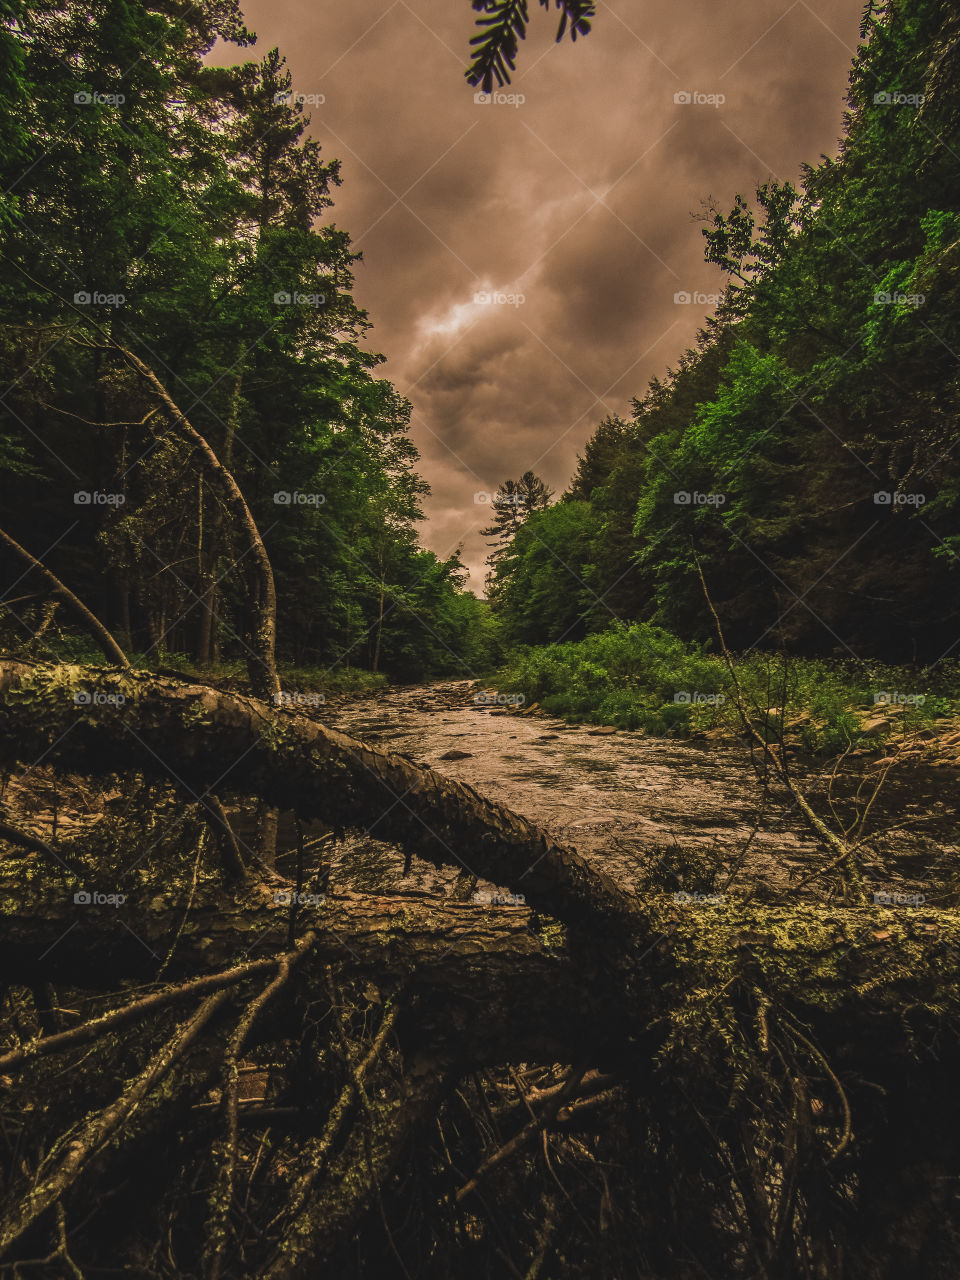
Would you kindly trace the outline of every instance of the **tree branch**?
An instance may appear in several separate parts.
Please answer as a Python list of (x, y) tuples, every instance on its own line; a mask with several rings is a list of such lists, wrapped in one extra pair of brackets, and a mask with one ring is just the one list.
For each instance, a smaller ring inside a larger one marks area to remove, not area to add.
[(108, 661), (122, 668), (129, 669), (129, 661), (114, 637), (92, 612), (40, 561), (0, 528), (0, 541), (16, 554), (23, 562), (43, 576), (51, 590), (70, 608), (80, 623), (98, 643)]

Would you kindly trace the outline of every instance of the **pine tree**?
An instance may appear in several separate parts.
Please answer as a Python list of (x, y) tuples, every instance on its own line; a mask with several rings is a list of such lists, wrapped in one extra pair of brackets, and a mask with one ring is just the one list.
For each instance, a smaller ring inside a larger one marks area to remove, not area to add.
[(550, 503), (553, 493), (536, 474), (528, 470), (516, 481), (509, 479), (502, 482), (492, 500), (493, 521), (489, 527), (481, 530), (481, 536), (492, 540), (494, 549), (488, 559), (492, 569), (499, 562), (516, 532), (532, 512), (545, 509)]

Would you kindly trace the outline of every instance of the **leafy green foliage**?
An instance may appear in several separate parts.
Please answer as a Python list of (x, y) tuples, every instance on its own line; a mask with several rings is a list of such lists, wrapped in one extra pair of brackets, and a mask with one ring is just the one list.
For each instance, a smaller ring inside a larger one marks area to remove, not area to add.
[[(497, 675), (499, 688), (523, 693), (527, 703), (537, 702), (546, 710), (572, 720), (643, 730), (656, 735), (681, 736), (715, 727), (736, 735), (742, 728), (734, 686), (724, 659), (696, 643), (683, 641), (662, 628), (645, 623), (618, 624), (581, 641), (517, 648)], [(960, 714), (960, 670), (955, 663), (945, 663), (936, 671), (919, 676), (915, 670), (876, 663), (858, 664), (755, 653), (739, 658), (735, 665), (747, 712), (772, 741), (784, 727), (798, 747), (809, 752), (834, 752), (937, 723), (940, 718)], [(908, 693), (915, 701), (890, 709), (890, 692)]]
[(538, 640), (552, 641), (581, 635), (598, 609), (605, 623), (611, 616), (590, 586), (591, 569), (581, 563), (583, 548), (589, 544), (595, 525), (590, 505), (584, 502), (563, 502), (531, 514), (519, 526), (503, 556), (497, 561), (490, 589), (491, 599), (503, 621), (505, 638), (510, 642), (532, 643)]
[(515, 533), (530, 515), (547, 507), (553, 495), (541, 479), (528, 469), (517, 481), (510, 479), (503, 481), (492, 498), (492, 522), (489, 527), (480, 530), (481, 536), (490, 539), (493, 550), (488, 558), (492, 573), (487, 585), (492, 594), (496, 592), (497, 576), (497, 567)]

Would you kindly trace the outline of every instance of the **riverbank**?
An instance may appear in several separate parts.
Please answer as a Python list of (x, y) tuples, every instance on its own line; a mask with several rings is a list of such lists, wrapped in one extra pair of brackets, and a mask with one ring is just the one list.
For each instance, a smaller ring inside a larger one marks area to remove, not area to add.
[(743, 733), (741, 706), (761, 732), (795, 753), (819, 756), (859, 750), (872, 751), (912, 736), (921, 741), (960, 736), (960, 664), (950, 659), (930, 668), (898, 667), (867, 661), (797, 658), (756, 652), (733, 656), (733, 674), (724, 658), (647, 624), (615, 627), (579, 642), (518, 649), (495, 675), (495, 686), (570, 722), (605, 725), (670, 737), (730, 738)]

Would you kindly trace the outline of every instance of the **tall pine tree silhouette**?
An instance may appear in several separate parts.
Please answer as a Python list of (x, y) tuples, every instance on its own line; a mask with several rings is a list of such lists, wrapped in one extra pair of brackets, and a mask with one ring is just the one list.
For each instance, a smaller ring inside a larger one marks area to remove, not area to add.
[(528, 470), (516, 481), (508, 479), (501, 483), (492, 501), (493, 520), (490, 526), (480, 531), (482, 536), (491, 540), (493, 549), (488, 558), (492, 576), (516, 532), (532, 512), (544, 509), (549, 506), (553, 493), (535, 473)]

